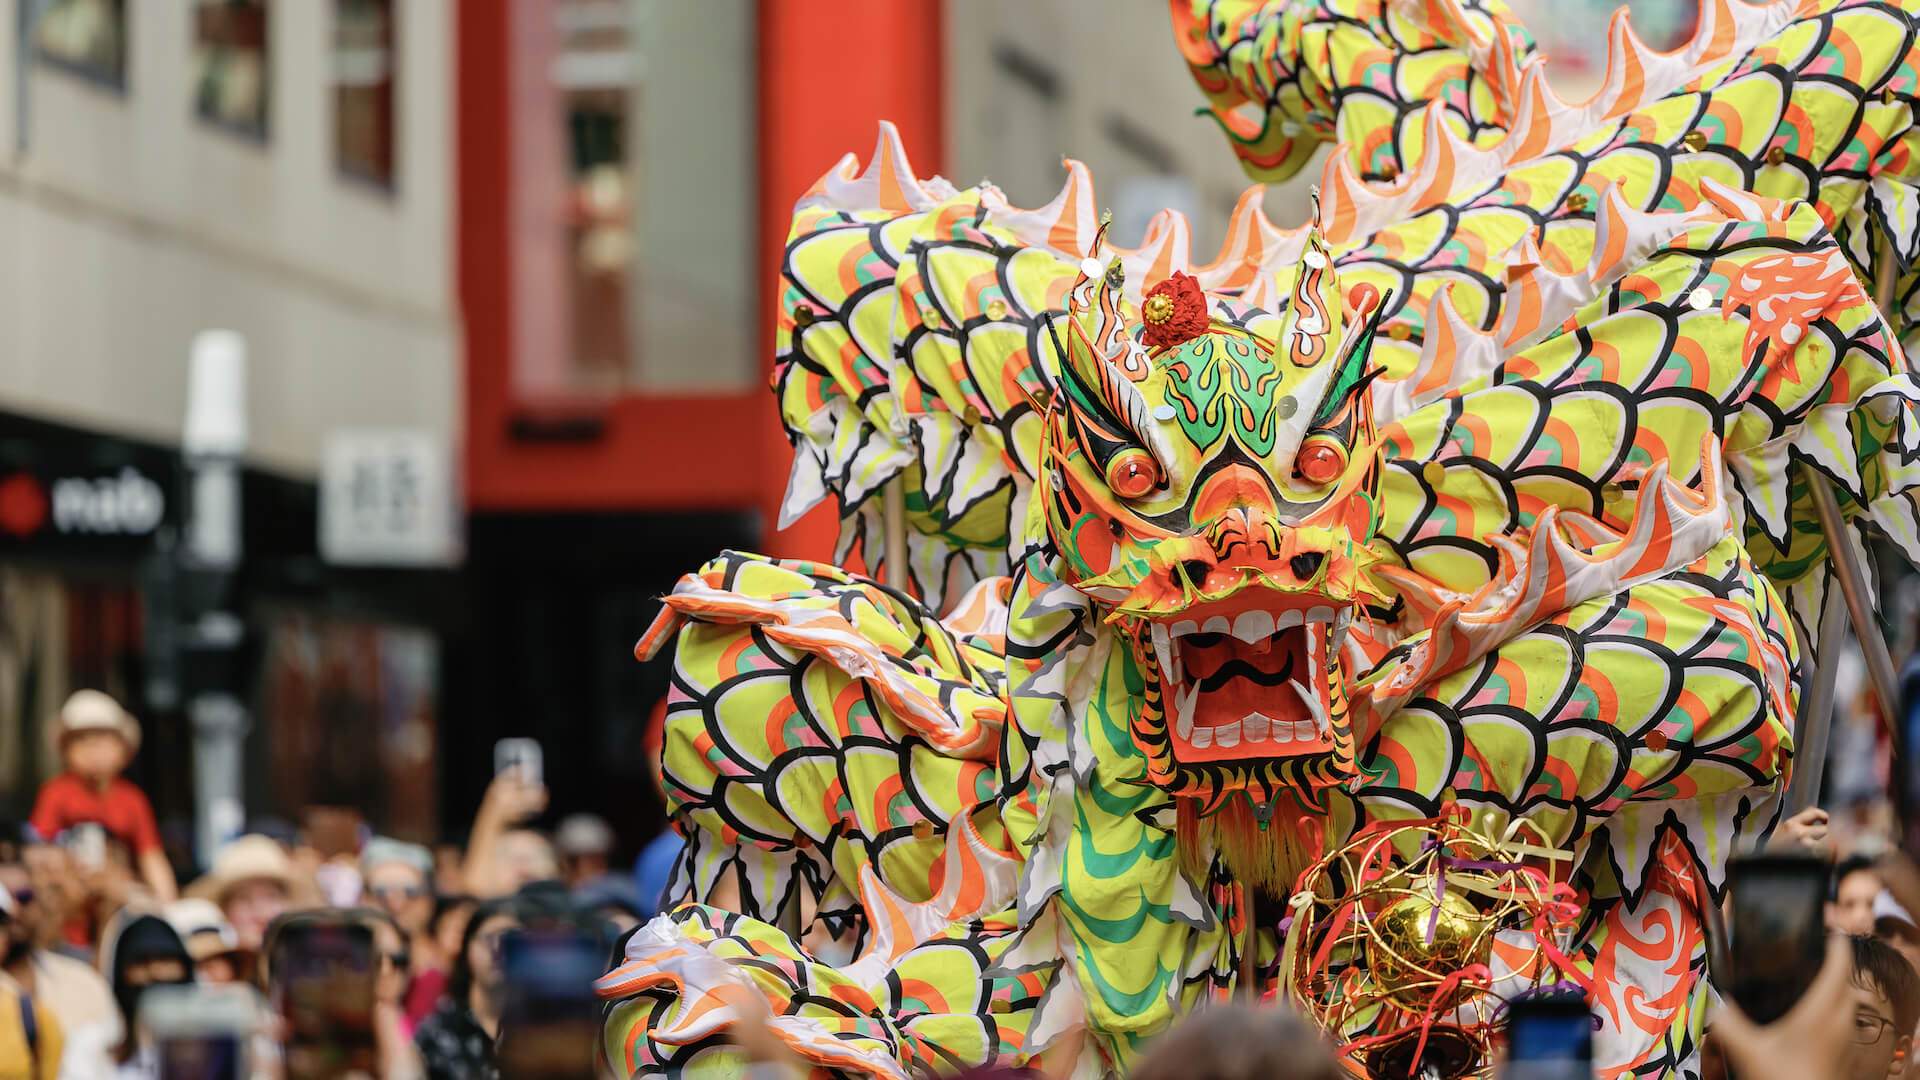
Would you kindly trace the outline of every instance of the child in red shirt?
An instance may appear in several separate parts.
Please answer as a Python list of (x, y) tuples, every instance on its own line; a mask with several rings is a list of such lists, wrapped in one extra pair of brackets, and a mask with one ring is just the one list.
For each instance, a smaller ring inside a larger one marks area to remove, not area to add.
[(140, 746), (140, 724), (111, 697), (96, 690), (79, 690), (70, 697), (59, 713), (56, 730), (66, 771), (41, 785), (30, 821), (35, 832), (48, 842), (59, 842), (68, 833), (66, 843), (87, 870), (98, 870), (104, 861), (104, 839), (118, 841), (131, 855), (139, 877), (160, 902), (175, 900), (178, 886), (161, 844), (153, 810), (143, 791), (120, 775)]

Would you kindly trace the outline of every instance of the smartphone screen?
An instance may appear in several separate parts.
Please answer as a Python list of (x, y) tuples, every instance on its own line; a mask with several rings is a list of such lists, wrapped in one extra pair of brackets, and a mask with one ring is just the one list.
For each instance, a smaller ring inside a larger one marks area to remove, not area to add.
[(104, 826), (95, 822), (81, 822), (70, 827), (61, 835), (61, 843), (71, 852), (77, 864), (88, 870), (99, 870), (105, 866), (107, 859), (107, 836)]
[(1728, 922), (1732, 998), (1756, 1023), (1768, 1023), (1784, 1015), (1811, 984), (1823, 961), (1825, 932), (1823, 910), (1828, 884), (1827, 864), (1809, 856), (1768, 853), (1731, 859), (1728, 872), (1733, 911)]
[(1506, 1027), (1508, 1054), (1502, 1080), (1590, 1080), (1593, 1074), (1592, 1065), (1593, 1014), (1583, 997), (1523, 997), (1508, 1006)]
[(594, 1076), (594, 1057), (601, 1007), (592, 986), (606, 965), (606, 947), (597, 936), (578, 930), (529, 930), (509, 934), (502, 942), (502, 962), (509, 993), (498, 1050), (503, 1075), (547, 1078), (551, 1080), (586, 1080)]
[(532, 786), (544, 785), (542, 748), (536, 740), (525, 738), (505, 738), (496, 743), (494, 756), (496, 775), (510, 771), (514, 771), (522, 783)]
[(249, 985), (222, 985), (171, 984), (153, 986), (141, 995), (137, 1026), (151, 1035), (159, 1080), (240, 1080), (251, 1075), (248, 1062), (252, 1038), (263, 1030), (262, 1002)]
[(159, 1080), (243, 1080), (243, 1036), (231, 1033), (215, 1033), (201, 1035), (168, 1037), (158, 1040)]
[(286, 1059), (289, 1077), (331, 1077), (352, 1069), (370, 1069), (375, 1065), (373, 1012), (376, 974), (372, 930), (363, 924), (327, 916), (311, 916), (283, 925), (274, 937), (269, 958), (273, 1004), (287, 1024)]

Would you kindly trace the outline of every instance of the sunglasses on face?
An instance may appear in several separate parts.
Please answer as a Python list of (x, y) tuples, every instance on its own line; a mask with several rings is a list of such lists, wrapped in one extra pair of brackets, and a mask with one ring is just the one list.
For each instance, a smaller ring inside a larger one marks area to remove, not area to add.
[(420, 899), (428, 895), (425, 887), (418, 885), (386, 885), (375, 887), (369, 890), (371, 895), (383, 901)]

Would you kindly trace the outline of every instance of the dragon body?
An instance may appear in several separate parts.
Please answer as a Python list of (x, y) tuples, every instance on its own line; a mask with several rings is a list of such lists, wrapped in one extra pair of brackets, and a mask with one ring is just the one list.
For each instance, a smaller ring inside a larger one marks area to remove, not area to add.
[(1853, 523), (1920, 552), (1920, 443), (1898, 309), (1883, 320), (1868, 289), (1904, 297), (1913, 247), (1914, 14), (1894, 3), (1708, 2), (1692, 41), (1656, 55), (1616, 20), (1608, 84), (1581, 106), (1553, 98), (1518, 24), (1494, 5), (1175, 3), (1175, 37), (1235, 148), (1257, 177), (1299, 169), (1315, 142), (1334, 139), (1314, 222), (1281, 230), (1244, 197), (1218, 258), (1194, 263), (1178, 215), (1157, 218), (1138, 249), (1109, 243), (1083, 167), (1047, 207), (1018, 209), (993, 190), (916, 177), (889, 128), (864, 169), (849, 155), (800, 200), (785, 257), (775, 387), (796, 453), (787, 513), (838, 500), (846, 545), (877, 567), (881, 490), (902, 487), (909, 535), (905, 592), (830, 566), (729, 553), (684, 578), (637, 651), (674, 653), (663, 766), (687, 852), (672, 889), (681, 906), (642, 928), (606, 979), (608, 1057), (630, 1072), (693, 1075), (738, 1064), (729, 1028), (761, 1023), (820, 1069), (882, 1076), (1016, 1059), (1092, 1076), (1119, 1072), (1180, 1013), (1236, 990), (1285, 994), (1280, 922), (1292, 883), (1328, 849), (1369, 828), (1461, 811), (1496, 832), (1519, 820), (1566, 859), (1551, 872), (1578, 906), (1561, 946), (1604, 1021), (1595, 1060), (1605, 1076), (1676, 1074), (1696, 1056), (1707, 993), (1701, 905), (1716, 902), (1729, 852), (1771, 829), (1794, 758), (1794, 711), (1829, 578), (1807, 478), (1832, 484)]

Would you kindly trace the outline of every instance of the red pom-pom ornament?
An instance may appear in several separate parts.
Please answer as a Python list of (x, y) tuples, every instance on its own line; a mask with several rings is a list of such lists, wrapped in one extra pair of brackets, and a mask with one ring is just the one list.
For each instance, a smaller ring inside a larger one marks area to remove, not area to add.
[(1152, 348), (1174, 347), (1207, 331), (1209, 320), (1205, 296), (1196, 280), (1186, 273), (1176, 272), (1147, 292), (1142, 303), (1143, 341)]

